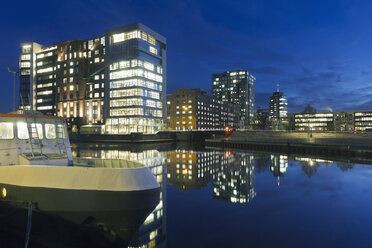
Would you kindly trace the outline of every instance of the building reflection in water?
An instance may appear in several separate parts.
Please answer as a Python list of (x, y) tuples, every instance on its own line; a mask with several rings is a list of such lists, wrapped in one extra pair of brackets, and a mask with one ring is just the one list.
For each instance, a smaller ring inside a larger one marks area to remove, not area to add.
[(294, 159), (301, 162), (301, 168), (304, 172), (309, 178), (313, 176), (317, 171), (321, 164), (326, 165), (330, 165), (335, 162), (329, 160), (325, 160), (316, 158), (300, 157), (295, 157)]
[(225, 155), (220, 156), (220, 169), (215, 172), (212, 185), (213, 189), (213, 198), (216, 199), (227, 201), (234, 203), (248, 203), (256, 196), (255, 185), (255, 161), (253, 155), (249, 154), (241, 154), (237, 153), (232, 156), (230, 152), (226, 152)]
[(162, 248), (166, 246), (166, 191), (165, 162), (164, 153), (154, 149), (150, 150), (141, 150), (137, 152), (124, 150), (112, 149), (107, 149), (103, 147), (99, 149), (81, 149), (73, 151), (73, 154), (77, 155), (78, 154), (82, 157), (98, 158), (105, 159), (114, 159), (133, 160), (144, 164), (150, 168), (160, 185), (161, 189), (160, 202), (153, 212), (149, 215), (134, 237), (129, 247), (134, 248)]
[(184, 150), (177, 150), (173, 151), (167, 152), (167, 182), (172, 185), (182, 190), (197, 189), (203, 188), (205, 186), (211, 181), (211, 173), (217, 154), (215, 151), (209, 152), (186, 151)]
[(228, 151), (224, 153), (217, 151), (204, 151), (200, 152), (180, 150), (167, 152), (167, 182), (182, 190), (197, 189), (203, 188), (210, 182), (212, 182), (212, 195), (214, 199), (222, 200), (237, 203), (248, 203), (256, 196), (255, 187), (255, 169), (253, 156), (248, 154), (232, 154)]
[(285, 173), (287, 171), (288, 165), (288, 156), (284, 155), (275, 154), (271, 154), (270, 157), (271, 164), (270, 165), (270, 170), (277, 179), (278, 180), (277, 183), (279, 187), (280, 185), (280, 177), (282, 177)]

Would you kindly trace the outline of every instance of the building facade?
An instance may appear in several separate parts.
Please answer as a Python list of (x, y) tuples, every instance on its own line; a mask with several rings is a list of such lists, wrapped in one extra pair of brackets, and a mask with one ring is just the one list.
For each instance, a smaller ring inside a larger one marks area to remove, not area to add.
[(333, 131), (334, 129), (334, 113), (332, 112), (325, 112), (323, 113), (320, 112), (316, 113), (297, 113), (293, 114), (294, 118), (292, 120), (294, 121), (294, 125), (293, 125), (295, 130), (321, 131)]
[(19, 75), (20, 85), (20, 96), (19, 109), (30, 109), (30, 106), (34, 105), (36, 100), (35, 92), (36, 86), (36, 67), (35, 69), (36, 54), (40, 52), (41, 48), (40, 44), (34, 43), (21, 43), (21, 52), (19, 60), (19, 65), (20, 71)]
[(354, 112), (354, 123), (355, 131), (372, 131), (372, 111), (358, 111)]
[(166, 110), (167, 116), (166, 123), (167, 129), (174, 130), (199, 130), (222, 129), (226, 127), (231, 127), (236, 128), (239, 124), (239, 106), (231, 103), (225, 103), (210, 95), (205, 90), (199, 89), (182, 89), (171, 94), (167, 95), (167, 106)]
[(287, 111), (288, 105), (287, 98), (288, 97), (284, 96), (283, 92), (273, 92), (273, 94), (270, 98), (269, 107), (270, 105), (270, 114), (271, 118), (279, 120), (283, 120), (287, 118), (288, 110)]
[(51, 46), (44, 47), (35, 43), (22, 43), (20, 62), (21, 99), (20, 108), (27, 108), (37, 110), (49, 115), (57, 115), (66, 118), (69, 128), (76, 130), (83, 125), (104, 125), (103, 131), (110, 134), (128, 134), (133, 132), (150, 133), (155, 133), (163, 128), (163, 122), (165, 118), (166, 74), (166, 39), (141, 23), (135, 23), (106, 31), (103, 35), (85, 40), (74, 40), (57, 43)]
[(214, 96), (219, 100), (223, 102), (229, 102), (239, 104), (240, 108), (240, 118), (244, 123), (247, 128), (254, 116), (255, 110), (255, 92), (256, 78), (246, 70), (237, 70), (235, 71), (229, 71), (222, 73), (212, 75), (212, 91)]

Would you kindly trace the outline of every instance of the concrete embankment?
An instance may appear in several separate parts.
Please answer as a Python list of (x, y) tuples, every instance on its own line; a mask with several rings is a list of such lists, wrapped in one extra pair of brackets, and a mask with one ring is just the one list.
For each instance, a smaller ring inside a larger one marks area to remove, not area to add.
[(229, 138), (219, 139), (206, 139), (206, 146), (211, 147), (232, 148), (258, 150), (291, 153), (300, 153), (349, 157), (357, 156), (372, 157), (372, 134), (366, 133), (323, 132), (294, 132), (272, 131), (235, 131)]

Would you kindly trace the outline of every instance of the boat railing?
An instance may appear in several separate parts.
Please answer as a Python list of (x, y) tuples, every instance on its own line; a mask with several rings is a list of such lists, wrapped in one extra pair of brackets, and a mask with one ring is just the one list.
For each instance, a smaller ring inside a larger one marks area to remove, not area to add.
[(143, 164), (135, 161), (120, 159), (110, 159), (90, 158), (84, 158), (81, 157), (77, 158), (73, 158), (74, 166), (89, 167), (113, 168), (125, 168), (129, 169), (134, 168), (142, 168), (147, 166)]

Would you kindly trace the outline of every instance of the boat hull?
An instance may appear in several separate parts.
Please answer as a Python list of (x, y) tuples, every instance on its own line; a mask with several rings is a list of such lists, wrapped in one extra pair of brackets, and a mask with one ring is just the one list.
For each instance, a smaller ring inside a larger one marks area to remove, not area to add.
[[(9, 233), (8, 237), (13, 237), (12, 242), (16, 242), (17, 236), (24, 237), (28, 219), (28, 209), (32, 205), (32, 225), (30, 237), (30, 247), (125, 247), (131, 240), (133, 236), (145, 219), (158, 204), (160, 200), (160, 187), (148, 168), (119, 169), (40, 166), (1, 166), (0, 171), (0, 227), (3, 232)], [(10, 245), (4, 245), (4, 247), (12, 247)]]
[[(44, 247), (56, 247), (61, 246), (67, 242), (69, 247), (90, 247), (97, 247), (124, 246), (128, 244), (139, 227), (159, 202), (159, 189), (126, 192), (76, 190), (70, 190), (43, 188), (34, 188), (4, 184), (0, 184), (0, 188), (6, 188), (8, 195), (0, 200), (0, 223), (1, 229), (16, 235), (24, 236), (27, 222), (28, 209), (31, 203), (33, 211), (31, 235), (30, 238), (30, 245), (38, 243), (48, 245)], [(73, 228), (77, 233), (82, 233), (78, 236), (69, 234)], [(64, 237), (62, 243), (60, 237)]]

